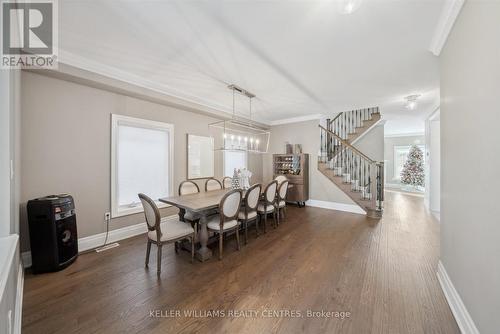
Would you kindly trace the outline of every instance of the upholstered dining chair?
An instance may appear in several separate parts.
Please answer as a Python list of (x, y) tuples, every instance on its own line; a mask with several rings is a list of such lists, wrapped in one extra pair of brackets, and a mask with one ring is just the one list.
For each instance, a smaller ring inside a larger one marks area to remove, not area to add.
[(279, 185), (285, 181), (287, 181), (288, 180), (286, 176), (282, 175), (277, 175), (274, 180), (276, 180), (278, 182), (278, 186)]
[(205, 185), (205, 191), (208, 191), (219, 190), (223, 188), (221, 183), (219, 180), (212, 178), (210, 178), (206, 180)]
[(280, 210), (284, 218), (286, 218), (286, 197), (288, 192), (289, 182), (290, 181), (286, 180), (280, 184), (277, 191), (277, 206), (276, 204), (277, 209), (278, 221), (282, 220), (281, 219)]
[(219, 234), (219, 260), (222, 260), (223, 246), (223, 234), (233, 230), (236, 232), (237, 246), (238, 250), (240, 250), (239, 233), (239, 226), (238, 215), (240, 210), (242, 195), (242, 190), (236, 189), (228, 192), (223, 196), (219, 204), (219, 214), (211, 218), (207, 223), (207, 228)]
[(222, 179), (222, 184), (224, 189), (231, 189), (232, 187), (232, 178), (227, 176)]
[[(264, 194), (263, 199), (259, 205), (258, 204), (257, 210), (258, 214), (264, 218), (264, 233), (268, 232), (267, 231), (267, 218), (268, 214), (273, 213), (274, 223), (274, 227), (276, 228), (278, 223), (276, 215), (276, 194), (278, 182), (275, 180), (269, 183), (264, 190)], [(260, 217), (259, 221), (262, 222), (262, 220)]]
[(161, 267), (162, 247), (164, 244), (173, 243), (180, 240), (187, 239), (191, 240), (191, 262), (193, 262), (194, 256), (194, 243), (196, 235), (196, 231), (190, 226), (178, 220), (170, 220), (163, 222), (161, 222), (160, 212), (154, 201), (143, 193), (138, 194), (143, 206), (148, 230), (147, 235), (148, 239), (145, 266), (148, 267), (151, 247), (151, 243), (157, 245), (157, 272), (161, 274)]
[[(189, 180), (186, 180), (181, 182), (179, 186), (178, 191), (179, 196), (198, 193), (200, 192), (199, 186), (193, 181)], [(191, 223), (191, 224), (194, 229), (200, 218), (198, 214), (188, 211), (187, 212), (183, 209), (181, 209), (181, 216), (183, 217), (184, 221)]]
[(257, 235), (259, 236), (257, 207), (259, 203), (259, 200), (262, 186), (259, 184), (255, 184), (248, 189), (242, 203), (243, 205), (238, 215), (238, 219), (243, 222), (245, 231), (245, 245), (248, 241), (248, 222), (255, 220), (255, 223)]

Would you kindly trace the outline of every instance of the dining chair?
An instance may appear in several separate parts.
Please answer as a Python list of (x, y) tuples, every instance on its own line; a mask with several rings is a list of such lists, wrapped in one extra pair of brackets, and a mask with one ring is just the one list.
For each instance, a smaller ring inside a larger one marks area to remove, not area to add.
[(279, 185), (285, 181), (287, 181), (288, 180), (286, 176), (282, 175), (277, 175), (274, 180), (276, 180), (278, 182), (278, 186)]
[(169, 220), (162, 222), (159, 209), (153, 200), (140, 192), (138, 195), (141, 201), (144, 211), (148, 231), (147, 235), (148, 239), (145, 266), (148, 267), (151, 247), (151, 243), (157, 245), (157, 274), (161, 273), (161, 267), (162, 247), (164, 244), (173, 243), (185, 239), (189, 239), (191, 242), (191, 262), (193, 262), (194, 256), (194, 243), (196, 236), (196, 231), (190, 226), (178, 220)]
[(283, 218), (286, 218), (286, 197), (288, 192), (289, 182), (290, 181), (286, 180), (280, 184), (277, 191), (277, 206), (276, 204), (277, 209), (278, 221), (281, 219), (280, 212), (281, 211), (283, 215)]
[[(268, 214), (273, 213), (274, 223), (274, 227), (276, 228), (278, 224), (276, 214), (276, 194), (278, 182), (275, 180), (269, 183), (266, 187), (264, 191), (264, 196), (263, 200), (258, 204), (257, 211), (259, 215), (264, 217), (264, 233), (268, 232), (267, 231), (267, 218)], [(262, 222), (262, 218), (259, 218), (259, 221)]]
[(227, 176), (222, 179), (222, 184), (224, 189), (231, 189), (232, 187), (232, 178)]
[(236, 234), (237, 244), (237, 249), (240, 250), (239, 233), (239, 225), (238, 216), (241, 205), (242, 193), (240, 189), (236, 189), (228, 192), (223, 196), (219, 204), (219, 214), (211, 218), (207, 223), (207, 228), (219, 234), (219, 260), (222, 260), (223, 244), (223, 234), (228, 232), (234, 230)]
[(206, 180), (205, 185), (205, 191), (208, 191), (219, 190), (223, 188), (221, 183), (219, 180), (212, 178), (210, 178)]
[[(199, 186), (193, 181), (189, 180), (185, 180), (180, 183), (178, 190), (178, 194), (179, 196), (192, 194), (199, 193), (200, 191)], [(181, 214), (184, 220), (190, 223), (194, 229), (195, 225), (199, 222), (200, 216), (194, 212), (188, 211), (181, 209)]]
[(257, 207), (259, 203), (259, 200), (262, 186), (259, 184), (255, 184), (248, 189), (245, 196), (243, 200), (243, 206), (240, 210), (238, 215), (238, 219), (244, 223), (245, 235), (245, 245), (248, 241), (248, 222), (255, 220), (255, 223), (257, 235), (259, 236)]

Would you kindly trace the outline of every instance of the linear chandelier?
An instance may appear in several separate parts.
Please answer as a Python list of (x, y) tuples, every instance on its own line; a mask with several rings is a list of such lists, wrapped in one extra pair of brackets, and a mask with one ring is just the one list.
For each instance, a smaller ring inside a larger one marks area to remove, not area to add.
[[(232, 118), (228, 120), (219, 121), (209, 124), (209, 132), (214, 141), (214, 150), (219, 151), (244, 151), (254, 153), (267, 153), (269, 144), (270, 132), (256, 125), (252, 120), (252, 100), (256, 95), (236, 85), (233, 84), (228, 86), (232, 93)], [(242, 96), (249, 99), (249, 117), (241, 119), (236, 117), (236, 96)]]

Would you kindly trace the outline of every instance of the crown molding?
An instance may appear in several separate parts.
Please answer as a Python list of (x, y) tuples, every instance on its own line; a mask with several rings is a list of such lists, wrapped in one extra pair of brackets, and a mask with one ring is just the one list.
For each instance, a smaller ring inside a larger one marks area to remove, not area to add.
[(269, 122), (270, 125), (273, 126), (286, 124), (304, 122), (312, 120), (317, 120), (321, 119), (324, 115), (320, 114), (311, 114), (313, 115), (308, 115), (290, 118), (272, 121)]
[(425, 132), (413, 132), (411, 133), (392, 134), (384, 134), (384, 138), (402, 137), (420, 136), (424, 136), (425, 134)]
[(435, 56), (439, 56), (445, 44), (453, 26), (456, 20), (465, 1), (466, 0), (447, 0), (444, 4), (430, 45), (429, 49)]

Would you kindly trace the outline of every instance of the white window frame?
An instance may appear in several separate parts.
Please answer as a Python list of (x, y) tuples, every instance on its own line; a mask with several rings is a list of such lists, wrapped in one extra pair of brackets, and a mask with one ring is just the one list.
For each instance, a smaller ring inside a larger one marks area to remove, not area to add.
[(224, 151), (223, 152), (223, 158), (222, 171), (223, 177), (227, 176), (231, 177), (234, 175), (224, 175), (225, 173), (226, 168), (225, 164), (226, 160), (226, 153), (229, 152), (241, 152), (245, 154), (245, 165), (244, 167), (248, 169), (248, 152), (244, 151), (234, 150), (235, 151), (230, 150), (226, 150)]
[[(168, 154), (169, 160), (169, 192), (168, 196), (172, 196), (174, 187), (174, 126), (173, 124), (149, 120), (114, 114), (112, 114), (111, 117), (111, 173), (111, 217), (114, 218), (139, 213), (143, 212), (143, 208), (139, 200), (136, 206), (125, 209), (119, 208), (117, 204), (117, 193), (117, 179), (118, 175), (117, 170), (117, 163), (118, 125), (125, 125), (150, 129), (165, 130), (169, 132), (169, 150)], [(159, 208), (171, 207), (171, 205), (160, 202), (156, 199), (153, 199)]]

